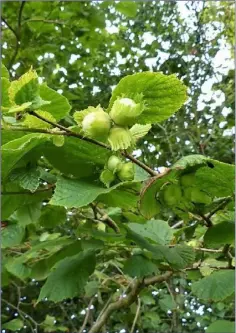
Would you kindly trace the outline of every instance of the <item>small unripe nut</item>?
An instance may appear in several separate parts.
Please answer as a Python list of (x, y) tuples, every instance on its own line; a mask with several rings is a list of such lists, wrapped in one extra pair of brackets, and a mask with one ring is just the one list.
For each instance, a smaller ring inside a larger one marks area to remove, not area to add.
[(115, 172), (118, 170), (119, 166), (121, 163), (121, 161), (117, 156), (113, 155), (111, 156), (110, 157), (107, 163), (107, 167), (110, 171)]
[(128, 126), (133, 125), (136, 121), (137, 117), (143, 112), (143, 108), (140, 103), (134, 103), (136, 102), (129, 98), (118, 98), (114, 103), (111, 110), (109, 114), (111, 118), (115, 123), (116, 124), (122, 126)]
[(128, 163), (123, 164), (121, 168), (118, 172), (118, 176), (121, 181), (132, 181), (134, 178), (134, 166), (132, 162), (128, 162)]
[(103, 111), (96, 111), (90, 113), (83, 119), (82, 126), (83, 130), (87, 136), (88, 136), (95, 139), (107, 138), (109, 132), (111, 127), (111, 120), (108, 114)]

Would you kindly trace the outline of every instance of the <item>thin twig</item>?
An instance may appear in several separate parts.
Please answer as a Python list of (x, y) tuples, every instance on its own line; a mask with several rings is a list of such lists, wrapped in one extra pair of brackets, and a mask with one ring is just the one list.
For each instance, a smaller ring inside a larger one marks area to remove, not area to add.
[(232, 197), (227, 197), (227, 199), (226, 197), (224, 201), (223, 201), (214, 209), (206, 216), (209, 218), (210, 218), (218, 211), (225, 207), (232, 199)]
[(223, 249), (223, 251), (222, 251), (224, 255), (225, 255), (228, 260), (228, 268), (234, 268), (234, 265), (233, 267), (232, 262), (234, 258), (230, 252), (230, 246), (231, 246), (230, 244), (226, 244)]
[(2, 15), (1, 18), (2, 22), (6, 23), (5, 24), (9, 29), (10, 30), (12, 31), (16, 38), (17, 39), (18, 39), (18, 35), (15, 29), (13, 28), (12, 27), (6, 20)]
[(59, 304), (59, 306), (61, 309), (65, 317), (71, 325), (71, 326), (73, 330), (73, 332), (76, 332), (77, 331), (75, 326), (73, 322), (68, 314), (65, 309), (63, 305), (61, 304)]
[(25, 21), (21, 23), (24, 24), (28, 22), (41, 22), (45, 23), (54, 24), (64, 25), (66, 23), (64, 22), (55, 20), (39, 19), (27, 19), (29, 20), (25, 20)]
[[(76, 133), (61, 125), (57, 123), (51, 122), (53, 121), (48, 120), (42, 116), (38, 114), (34, 111), (30, 111), (29, 114), (33, 115), (43, 121), (66, 132), (70, 134), (70, 136), (76, 137), (84, 141), (86, 141), (96, 145), (104, 148), (108, 150), (111, 150), (111, 147), (103, 143), (87, 137), (84, 137), (82, 134)], [(148, 173), (153, 176), (156, 176), (157, 174), (154, 170), (150, 169), (147, 165), (138, 160), (131, 155), (126, 152), (121, 152), (122, 155), (130, 160), (143, 169)]]
[(10, 70), (15, 61), (16, 58), (19, 50), (20, 45), (21, 31), (21, 21), (22, 17), (23, 9), (26, 3), (25, 1), (22, 1), (20, 7), (18, 17), (18, 29), (16, 34), (15, 32), (16, 41), (16, 45), (14, 53), (12, 57), (9, 62), (8, 67), (9, 71)]
[(141, 303), (140, 297), (138, 297), (137, 300), (138, 300), (138, 304), (136, 312), (132, 326), (131, 331), (130, 329), (130, 333), (133, 333), (138, 319), (140, 313)]
[[(173, 332), (174, 333), (177, 331), (177, 325), (178, 327), (177, 320), (177, 309), (176, 306), (173, 310), (171, 324), (171, 333)], [(172, 291), (171, 287), (168, 282), (164, 281), (166, 282), (164, 282), (172, 299), (173, 303), (176, 304), (176, 302), (173, 290)]]
[(84, 330), (87, 324), (89, 317), (92, 304), (94, 301), (94, 297), (92, 297), (88, 305), (87, 311), (82, 325), (78, 332), (79, 333), (83, 333)]
[(208, 216), (206, 216), (203, 214), (198, 213), (199, 216), (201, 217), (203, 221), (205, 221), (206, 226), (209, 228), (213, 226), (213, 224), (211, 220)]
[(104, 223), (111, 227), (116, 233), (120, 233), (120, 230), (116, 223), (107, 215), (109, 214), (104, 213), (103, 210), (96, 206), (95, 204), (91, 203), (91, 207), (101, 215), (101, 218), (98, 220), (100, 220)]
[[(18, 307), (6, 300), (2, 298), (2, 301), (9, 306), (18, 311), (21, 316), (23, 316), (22, 319), (26, 320), (27, 316), (30, 319), (35, 326), (35, 332), (37, 333), (37, 328), (40, 324), (34, 320), (31, 316), (22, 310)], [(26, 317), (26, 318), (24, 317), (25, 315)]]
[(223, 251), (221, 250), (212, 249), (202, 248), (194, 248), (195, 250), (200, 251), (212, 253), (220, 253)]
[(182, 225), (183, 225), (184, 221), (180, 221), (178, 222), (172, 226), (170, 227), (173, 229), (175, 229)]

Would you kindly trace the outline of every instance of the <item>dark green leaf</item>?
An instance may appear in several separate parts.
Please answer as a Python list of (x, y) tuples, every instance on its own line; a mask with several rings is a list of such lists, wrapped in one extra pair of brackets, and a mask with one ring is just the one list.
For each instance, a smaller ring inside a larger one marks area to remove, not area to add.
[(226, 244), (230, 244), (234, 243), (235, 235), (234, 230), (235, 232), (235, 227), (234, 223), (228, 222), (223, 222), (218, 224), (217, 224), (207, 230), (204, 236), (204, 242), (207, 246), (212, 247), (218, 246)]
[(195, 295), (201, 299), (208, 301), (211, 300), (215, 302), (221, 301), (230, 296), (234, 293), (234, 282), (235, 272), (232, 270), (223, 270), (225, 271), (220, 271), (214, 272), (209, 276), (205, 277), (199, 281), (193, 283), (192, 287), (192, 291)]
[(21, 243), (24, 237), (25, 233), (25, 229), (19, 225), (17, 224), (14, 224), (6, 226), (2, 231), (1, 234), (2, 243), (1, 246), (3, 248), (7, 248), (15, 246)]
[(206, 333), (223, 333), (221, 332), (234, 333), (235, 331), (235, 322), (224, 320), (216, 320), (213, 324), (212, 322), (208, 328), (207, 327)]
[(55, 302), (59, 302), (67, 298), (72, 298), (78, 295), (82, 292), (84, 288), (88, 278), (94, 270), (95, 266), (95, 257), (93, 252), (89, 251), (84, 251), (74, 256), (65, 258), (58, 264), (53, 272), (49, 276), (46, 282), (41, 289), (39, 297), (38, 302), (46, 298), (50, 300)]
[(133, 277), (141, 278), (145, 276), (153, 274), (158, 272), (158, 268), (157, 267), (152, 261), (148, 259), (143, 256), (139, 255), (135, 255), (133, 256), (125, 262), (123, 271), (130, 276)]

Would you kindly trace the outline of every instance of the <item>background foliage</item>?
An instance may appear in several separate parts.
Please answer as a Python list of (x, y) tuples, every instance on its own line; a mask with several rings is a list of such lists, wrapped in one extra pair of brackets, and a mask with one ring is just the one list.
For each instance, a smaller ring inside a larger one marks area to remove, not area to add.
[[(141, 180), (146, 180), (147, 174), (137, 174), (137, 180), (128, 189), (126, 184), (107, 194), (105, 187), (92, 188), (109, 154), (103, 149), (66, 136), (64, 145), (57, 147), (42, 134), (15, 131), (3, 128), (2, 138), (3, 150), (3, 161), (2, 210), (2, 266), (3, 330), (7, 332), (19, 330), (23, 332), (47, 332), (62, 331), (77, 332), (88, 331), (111, 297), (126, 294), (135, 275), (141, 277), (155, 273), (158, 266), (140, 251), (148, 246), (144, 241), (158, 246), (169, 244), (174, 229), (177, 242), (185, 242), (195, 248), (207, 248), (213, 251), (197, 251), (195, 264), (200, 263), (200, 269), (182, 271), (165, 283), (149, 286), (141, 291), (138, 301), (132, 304), (129, 311), (123, 307), (111, 314), (103, 330), (109, 332), (154, 332), (200, 332), (208, 327), (207, 332), (233, 331), (234, 309), (232, 280), (234, 263), (231, 257), (234, 253), (232, 234), (233, 205), (230, 201), (213, 215), (213, 222), (220, 230), (212, 233), (193, 215), (190, 220), (175, 211), (167, 209), (154, 216), (158, 223), (149, 226), (137, 208)], [(106, 108), (114, 88), (123, 76), (149, 70), (172, 74), (176, 73), (188, 88), (188, 101), (176, 114), (163, 122), (153, 125), (151, 131), (139, 141), (134, 156), (156, 171), (172, 166), (183, 156), (198, 154), (233, 165), (234, 103), (234, 72), (232, 63), (234, 38), (234, 10), (229, 2), (131, 2), (81, 2), (53, 1), (49, 2), (5, 2), (2, 6), (2, 61), (9, 71), (11, 80), (17, 79), (32, 67), (36, 70), (42, 82), (68, 99), (69, 103), (45, 88), (41, 88), (41, 97), (51, 97), (55, 104), (45, 105), (40, 109), (48, 112), (65, 127), (76, 126), (72, 113), (100, 104)], [(132, 224), (131, 230), (135, 233), (125, 239), (124, 233), (117, 235), (100, 219), (106, 214), (119, 225)], [(226, 183), (225, 188), (216, 187), (218, 198), (233, 195), (227, 192), (233, 183), (229, 169), (222, 170), (219, 166), (221, 181)], [(62, 206), (56, 206), (61, 192), (67, 185), (72, 194)], [(207, 294), (205, 287), (214, 288), (220, 280), (223, 286), (220, 294)], [(22, 124), (30, 128), (43, 126), (30, 117)], [(72, 175), (81, 181), (71, 181), (70, 186), (61, 175)], [(73, 297), (77, 284), (84, 286), (79, 297)], [(57, 181), (56, 197), (48, 204), (54, 190), (51, 186)], [(82, 193), (80, 202), (74, 200), (73, 191)], [(45, 285), (45, 280), (56, 263), (57, 270), (51, 273)], [(143, 226), (151, 229), (145, 239)], [(187, 166), (195, 165), (194, 161), (184, 160)], [(96, 201), (98, 210), (87, 204)], [(10, 141), (20, 139), (16, 147)], [(23, 193), (41, 189), (32, 195)], [(205, 180), (209, 187), (210, 171)], [(70, 266), (77, 268), (71, 275)], [(54, 291), (55, 280), (60, 286)], [(85, 198), (85, 191), (89, 189), (88, 178), (91, 186)], [(12, 127), (17, 122), (11, 117)], [(94, 256), (93, 249), (96, 253), (96, 270)], [(216, 235), (222, 235), (218, 241)], [(217, 327), (211, 326), (217, 321)]]

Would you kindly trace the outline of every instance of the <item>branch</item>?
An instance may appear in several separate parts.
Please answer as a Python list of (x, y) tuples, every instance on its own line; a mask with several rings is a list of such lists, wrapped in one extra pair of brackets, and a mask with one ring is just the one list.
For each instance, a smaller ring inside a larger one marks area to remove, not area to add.
[[(177, 332), (178, 323), (177, 322), (177, 310), (176, 306), (173, 310), (172, 314), (171, 327), (171, 333), (173, 333)], [(172, 289), (169, 283), (165, 281), (165, 284), (172, 299), (174, 305), (175, 303), (176, 305), (176, 300), (174, 295), (174, 291), (172, 290), (173, 286), (172, 285)]]
[(18, 19), (18, 29), (22, 28), (21, 27), (21, 21), (22, 17), (23, 9), (26, 3), (26, 1), (22, 1), (19, 12)]
[(194, 248), (195, 250), (200, 251), (212, 253), (222, 253), (222, 250), (213, 249), (201, 248)]
[(205, 222), (207, 227), (209, 228), (213, 226), (213, 224), (211, 220), (208, 216), (206, 216), (203, 214), (198, 214)]
[(230, 244), (226, 244), (223, 249), (223, 251), (222, 251), (224, 255), (225, 255), (228, 260), (228, 268), (234, 268), (234, 265), (233, 267), (232, 262), (234, 258), (230, 252)]
[(90, 310), (90, 308), (94, 300), (94, 297), (92, 297), (88, 305), (88, 307), (85, 318), (84, 319), (83, 323), (81, 327), (78, 332), (79, 333), (83, 333), (86, 326), (89, 318), (91, 308)]
[(94, 204), (92, 202), (91, 206), (93, 209), (93, 210), (98, 212), (101, 216), (100, 220), (104, 223), (106, 224), (113, 229), (116, 233), (120, 233), (120, 230), (116, 223), (107, 215), (109, 214), (104, 213), (103, 210), (102, 210)]
[(15, 29), (14, 30), (11, 26), (2, 15), (1, 18), (2, 22), (4, 22), (9, 29), (10, 30), (12, 31), (16, 38), (17, 39), (18, 39), (18, 35)]
[(210, 218), (218, 211), (225, 207), (232, 199), (232, 197), (228, 197), (226, 198), (213, 210), (206, 216), (209, 218)]
[(178, 227), (183, 225), (184, 223), (184, 221), (180, 221), (170, 227), (173, 229), (179, 228)]
[(30, 19), (26, 20), (21, 24), (24, 24), (28, 22), (41, 22), (45, 23), (54, 24), (64, 25), (65, 23), (65, 22), (54, 20), (40, 19), (36, 19), (36, 18), (34, 19)]
[(125, 298), (123, 297), (118, 300), (114, 302), (109, 304), (107, 308), (99, 319), (97, 320), (89, 331), (89, 333), (96, 333), (101, 332), (101, 329), (108, 319), (113, 312), (122, 308), (126, 308), (130, 306), (137, 298), (138, 295), (141, 291), (143, 289), (147, 286), (157, 283), (160, 283), (165, 281), (169, 279), (169, 277), (174, 273), (170, 272), (166, 272), (165, 274), (148, 278), (147, 278), (142, 281), (137, 280), (131, 284), (131, 291), (127, 294)]
[[(107, 145), (103, 143), (90, 138), (84, 136), (78, 133), (74, 132), (63, 126), (57, 123), (55, 123), (49, 120), (38, 114), (34, 111), (31, 111), (28, 113), (47, 123), (62, 130), (63, 131), (68, 133), (67, 135), (79, 138), (81, 140), (86, 141), (109, 150), (111, 150), (110, 146)], [(121, 152), (122, 155), (130, 160), (134, 163), (142, 168), (148, 173), (152, 176), (156, 176), (157, 174), (154, 170), (150, 169), (147, 165), (138, 160), (131, 155), (126, 152)], [(50, 135), (52, 133), (46, 132)]]
[(71, 320), (70, 314), (69, 316), (65, 309), (63, 305), (61, 304), (59, 304), (59, 306), (61, 309), (65, 317), (65, 319), (67, 319), (71, 326), (73, 330), (73, 332), (76, 332), (77, 331), (75, 326), (73, 322), (73, 320)]
[(134, 320), (132, 326), (131, 331), (130, 329), (130, 333), (133, 333), (138, 319), (140, 311), (141, 305), (141, 301), (139, 297), (138, 298), (138, 304)]
[[(2, 301), (6, 304), (19, 312), (19, 314), (23, 320), (24, 321), (28, 319), (26, 319), (28, 317), (31, 322), (35, 325), (35, 330), (31, 329), (33, 330), (31, 331), (37, 333), (38, 332), (37, 328), (41, 325), (33, 319), (29, 314), (24, 312), (23, 310), (19, 309), (19, 306), (16, 306), (8, 301), (2, 298)], [(31, 327), (32, 328), (31, 323), (28, 321)], [(25, 317), (26, 315), (26, 318)]]
[(154, 284), (163, 282), (169, 279), (173, 274), (172, 270), (165, 273), (166, 274), (161, 275), (148, 278), (144, 279), (144, 282), (145, 286), (153, 285)]
[[(15, 33), (16, 40), (16, 44), (15, 51), (12, 57), (9, 62), (8, 67), (8, 69), (12, 69), (11, 68), (14, 63), (18, 53), (20, 45), (21, 29), (21, 21), (22, 17), (23, 9), (26, 3), (25, 1), (22, 1), (20, 7), (18, 17), (18, 29), (17, 33)], [(11, 30), (13, 31), (12, 28)]]

